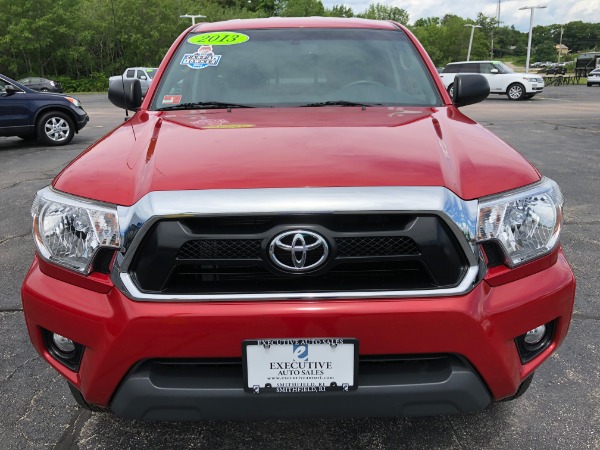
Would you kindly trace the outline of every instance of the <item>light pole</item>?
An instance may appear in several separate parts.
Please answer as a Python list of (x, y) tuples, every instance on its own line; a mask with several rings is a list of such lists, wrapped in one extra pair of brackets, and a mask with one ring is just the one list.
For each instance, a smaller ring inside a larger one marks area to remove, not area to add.
[(540, 9), (547, 8), (546, 4), (539, 6), (528, 6), (520, 8), (518, 9), (521, 10), (531, 9), (530, 20), (529, 35), (528, 42), (526, 62), (526, 73), (530, 72), (529, 71), (529, 66), (531, 49), (532, 35), (534, 9)]
[(470, 57), (473, 39), (474, 33), (474, 29), (477, 28), (481, 28), (482, 26), (470, 24), (466, 24), (463, 26), (467, 27), (471, 27), (471, 32), (468, 50), (467, 61), (470, 61)]
[(192, 25), (195, 25), (196, 23), (196, 18), (206, 18), (206, 16), (202, 15), (194, 15), (186, 14), (184, 15), (180, 15), (180, 18), (191, 18), (192, 20)]

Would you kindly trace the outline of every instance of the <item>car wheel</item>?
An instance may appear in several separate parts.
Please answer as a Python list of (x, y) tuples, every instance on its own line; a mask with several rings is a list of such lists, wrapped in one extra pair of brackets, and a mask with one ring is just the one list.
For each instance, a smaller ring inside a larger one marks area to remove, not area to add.
[(510, 100), (520, 100), (524, 98), (526, 94), (525, 89), (523, 85), (519, 83), (513, 83), (508, 87), (507, 91), (507, 95)]
[(44, 114), (38, 119), (36, 127), (38, 139), (45, 144), (54, 146), (65, 145), (71, 141), (75, 133), (74, 125), (72, 119), (64, 113), (56, 111), (52, 111)]
[(41, 92), (48, 92), (48, 89), (47, 88), (43, 88), (42, 87)]
[(516, 399), (522, 396), (528, 389), (532, 382), (534, 376), (534, 372), (531, 375), (522, 382), (517, 391), (515, 394), (502, 400), (503, 401), (511, 401)]
[(453, 99), (454, 85), (453, 83), (448, 86), (447, 91), (451, 98)]
[(587, 83), (588, 88), (589, 87), (593, 86), (593, 83)]

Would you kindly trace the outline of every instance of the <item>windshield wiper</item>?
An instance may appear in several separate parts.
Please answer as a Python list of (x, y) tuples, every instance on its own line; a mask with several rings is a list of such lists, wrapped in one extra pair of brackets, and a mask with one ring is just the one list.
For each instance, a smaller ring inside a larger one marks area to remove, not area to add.
[(174, 110), (195, 109), (209, 109), (228, 108), (226, 109), (235, 108), (253, 108), (253, 106), (248, 105), (225, 102), (213, 101), (206, 101), (204, 102), (195, 102), (181, 103), (176, 105), (172, 105), (160, 108), (158, 108), (158, 111)]
[(312, 103), (301, 105), (301, 107), (310, 107), (333, 106), (359, 106), (363, 107), (372, 106), (384, 106), (380, 103), (373, 104), (357, 102), (342, 100), (332, 100), (334, 101), (329, 101)]

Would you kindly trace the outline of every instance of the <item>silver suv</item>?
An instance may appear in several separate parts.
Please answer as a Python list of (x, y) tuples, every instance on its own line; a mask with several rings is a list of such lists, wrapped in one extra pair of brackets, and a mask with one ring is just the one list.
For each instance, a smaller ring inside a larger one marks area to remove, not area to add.
[(531, 74), (515, 73), (511, 68), (499, 61), (469, 61), (467, 62), (456, 62), (448, 64), (444, 69), (440, 75), (446, 88), (451, 96), (453, 95), (454, 81), (455, 75), (459, 73), (475, 73), (480, 74), (486, 77), (490, 86), (490, 94), (506, 94), (510, 100), (517, 100), (528, 99), (541, 92), (544, 87), (544, 80), (540, 75)]

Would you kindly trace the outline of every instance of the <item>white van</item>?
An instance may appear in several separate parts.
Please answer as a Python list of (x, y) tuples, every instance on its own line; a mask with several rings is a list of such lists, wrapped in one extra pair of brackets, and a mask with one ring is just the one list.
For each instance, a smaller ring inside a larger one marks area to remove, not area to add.
[(484, 75), (488, 80), (490, 87), (490, 94), (506, 94), (510, 100), (519, 100), (531, 98), (542, 91), (544, 87), (544, 81), (541, 76), (534, 74), (515, 73), (512, 69), (499, 61), (467, 61), (450, 63), (446, 66), (440, 75), (448, 92), (452, 96), (455, 75), (459, 73), (475, 73)]

